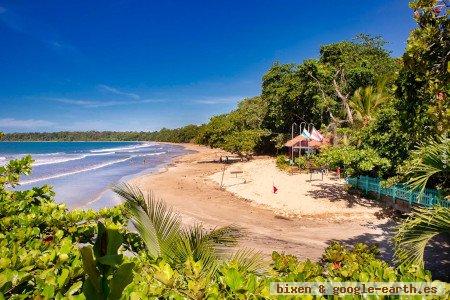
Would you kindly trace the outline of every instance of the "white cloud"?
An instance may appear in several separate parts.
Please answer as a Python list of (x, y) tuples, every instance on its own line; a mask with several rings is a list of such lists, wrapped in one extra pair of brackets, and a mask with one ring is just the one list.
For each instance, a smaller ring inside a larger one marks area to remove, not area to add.
[(238, 96), (231, 96), (227, 97), (222, 97), (210, 98), (206, 98), (192, 101), (194, 102), (192, 103), (209, 105), (228, 104), (233, 104), (245, 98), (246, 97)]
[(33, 129), (47, 127), (51, 127), (55, 125), (55, 123), (45, 120), (28, 119), (24, 120), (17, 119), (11, 118), (2, 118), (4, 119), (0, 119), (0, 128), (4, 128), (25, 129)]
[(109, 100), (105, 101), (85, 100), (76, 99), (60, 98), (47, 98), (48, 100), (55, 101), (61, 103), (79, 106), (93, 108), (104, 107), (117, 106), (135, 104), (154, 103), (163, 102), (163, 100), (153, 99), (145, 99), (139, 100), (123, 101)]
[(107, 85), (101, 84), (97, 86), (99, 87), (98, 88), (103, 91), (108, 92), (113, 94), (118, 95), (129, 97), (136, 100), (140, 99), (140, 96), (134, 93), (130, 93), (122, 91), (118, 89)]
[(125, 104), (125, 102), (117, 101), (102, 101), (82, 100), (75, 99), (61, 98), (50, 98), (50, 100), (51, 100), (62, 103), (67, 104), (86, 107), (105, 107), (110, 106), (121, 105)]

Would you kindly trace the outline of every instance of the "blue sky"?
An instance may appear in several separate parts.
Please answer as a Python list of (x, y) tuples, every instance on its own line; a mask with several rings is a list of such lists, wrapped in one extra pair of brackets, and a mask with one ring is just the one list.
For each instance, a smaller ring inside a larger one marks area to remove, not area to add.
[(358, 33), (381, 35), (389, 42), (388, 48), (396, 56), (400, 56), (404, 50), (408, 33), (415, 25), (406, 1), (363, 1), (353, 0), (327, 1), (244, 0), (238, 1), (118, 1), (109, 0), (83, 1), (34, 1), (24, 0), (6, 1), (0, 0), (0, 130), (7, 132), (75, 130), (154, 130), (164, 127), (172, 128), (186, 124), (206, 122), (211, 115), (230, 111), (241, 98), (257, 95), (260, 91), (261, 77), (274, 61), (300, 63), (305, 58), (317, 57), (320, 45), (353, 38)]

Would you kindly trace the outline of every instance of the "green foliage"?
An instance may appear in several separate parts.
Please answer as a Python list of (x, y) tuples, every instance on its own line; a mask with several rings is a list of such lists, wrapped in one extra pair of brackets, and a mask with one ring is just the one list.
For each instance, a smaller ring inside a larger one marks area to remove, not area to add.
[(386, 176), (392, 176), (396, 174), (398, 166), (402, 164), (405, 159), (409, 156), (410, 148), (412, 147), (411, 142), (408, 138), (408, 134), (401, 130), (400, 115), (398, 111), (391, 105), (387, 105), (378, 111), (374, 119), (368, 125), (353, 133), (352, 140), (352, 144), (360, 145), (362, 147), (368, 147), (375, 150), (379, 156), (387, 158), (390, 161), (391, 165), (390, 169), (386, 172)]
[(6, 184), (12, 187), (16, 186), (18, 184), (21, 174), (25, 175), (29, 175), (31, 171), (31, 165), (33, 161), (29, 155), (17, 160), (13, 160), (4, 166), (0, 166), (0, 193), (5, 187)]
[(201, 127), (194, 125), (188, 125), (180, 128), (172, 129), (168, 129), (164, 128), (158, 131), (152, 132), (149, 133), (146, 139), (147, 140), (163, 142), (186, 143), (193, 142), (197, 135)]
[(91, 299), (95, 300), (100, 299), (119, 299), (122, 295), (123, 291), (127, 285), (131, 283), (133, 279), (133, 274), (134, 262), (123, 262), (123, 254), (119, 254), (118, 251), (123, 242), (123, 238), (117, 227), (110, 225), (106, 227), (100, 221), (97, 226), (98, 232), (94, 247), (88, 246), (81, 248), (81, 252), (83, 263), (83, 267), (87, 277), (83, 284), (83, 293), (88, 300)]
[[(59, 298), (80, 295), (84, 273), (78, 244), (92, 241), (96, 232), (96, 224), (99, 219), (109, 223), (126, 224), (126, 217), (121, 207), (100, 210), (99, 212), (89, 211), (74, 211), (68, 212), (64, 204), (56, 204), (53, 199), (54, 193), (49, 186), (37, 187), (24, 191), (7, 190), (6, 185), (16, 185), (21, 174), (26, 174), (30, 172), (31, 158), (27, 157), (20, 160), (12, 161), (2, 169), (0, 177), (0, 297), (14, 297), (18, 295), (27, 298), (39, 297), (50, 298)], [(135, 236), (122, 229), (121, 233), (126, 239), (130, 249), (139, 245)]]
[(358, 244), (351, 248), (346, 247), (334, 241), (325, 251), (320, 262), (300, 261), (294, 256), (273, 252), (272, 257), (272, 262), (266, 274), (259, 274), (241, 267), (236, 261), (223, 262), (214, 273), (206, 278), (201, 272), (203, 265), (202, 261), (195, 262), (190, 259), (180, 266), (175, 267), (160, 259), (150, 263), (140, 258), (134, 281), (125, 290), (125, 295), (137, 299), (145, 299), (152, 297), (183, 299), (279, 299), (269, 293), (270, 282), (278, 281), (329, 282), (351, 281), (364, 282), (421, 281), (431, 282), (432, 278), (429, 272), (417, 267), (407, 267), (395, 268), (390, 266), (385, 262), (377, 258), (377, 247)]
[(270, 140), (274, 145), (275, 148), (278, 154), (281, 149), (285, 147), (284, 146), (285, 142), (289, 139), (289, 135), (287, 134), (275, 134)]
[(335, 117), (343, 119), (339, 122), (345, 121), (349, 125), (353, 125), (353, 112), (349, 105), (350, 96), (353, 95), (358, 88), (374, 85), (384, 82), (390, 84), (397, 68), (395, 61), (384, 47), (386, 42), (380, 37), (373, 37), (361, 34), (353, 41), (344, 41), (329, 45), (322, 46), (320, 61), (329, 71), (331, 75), (330, 82), (332, 94), (328, 95), (342, 106), (337, 106), (334, 111), (330, 111)]
[[(226, 260), (227, 249), (236, 244), (239, 234), (235, 227), (229, 226), (206, 231), (200, 225), (182, 229), (179, 217), (162, 203), (133, 188), (116, 190), (127, 201), (125, 210), (122, 206), (97, 212), (91, 211), (67, 211), (64, 205), (54, 203), (52, 190), (47, 186), (25, 191), (8, 190), (2, 185), (0, 192), (0, 298), (113, 299), (146, 299), (151, 298), (192, 299), (263, 299), (275, 299), (268, 293), (271, 281), (431, 281), (430, 274), (419, 267), (402, 266), (396, 269), (376, 257), (376, 248), (358, 244), (353, 248), (348, 248), (336, 243), (327, 248), (320, 262), (300, 261), (293, 256), (274, 253), (272, 263), (269, 268), (258, 253), (242, 249)], [(127, 228), (127, 212), (130, 212), (139, 236), (129, 232)], [(16, 172), (29, 169), (25, 158), (21, 168), (17, 167)], [(131, 255), (124, 258), (122, 252), (127, 249)], [(94, 246), (84, 246), (80, 251), (79, 244), (94, 244)], [(14, 174), (12, 182), (17, 182), (18, 174)], [(8, 182), (2, 177), (2, 183)], [(21, 164), (15, 161), (12, 165)]]
[(426, 81), (428, 88), (431, 92), (441, 91), (446, 88), (450, 80), (448, 51), (450, 48), (450, 21), (448, 17), (448, 7), (440, 8), (440, 12), (436, 12), (437, 0), (415, 0), (410, 2), (410, 6), (415, 12), (415, 19), (419, 27), (411, 31), (409, 36), (405, 56), (404, 54), (405, 67), (414, 71), (419, 76), (416, 80), (422, 80)]
[[(291, 132), (291, 126), (294, 122), (298, 124), (302, 122), (312, 123), (318, 128), (332, 120), (335, 127), (339, 127), (344, 121), (339, 119), (353, 113), (349, 105), (350, 95), (357, 91), (352, 105), (357, 118), (363, 123), (368, 123), (373, 117), (380, 106), (388, 96), (383, 89), (372, 90), (369, 85), (377, 85), (382, 82), (388, 86), (392, 84), (398, 66), (396, 62), (384, 48), (385, 43), (381, 38), (361, 35), (353, 41), (344, 41), (321, 47), (320, 58), (316, 60), (307, 60), (300, 64), (283, 64), (275, 63), (263, 77), (261, 98), (267, 103), (268, 111), (263, 123), (264, 127), (275, 135)], [(348, 108), (342, 111), (342, 104)], [(274, 137), (271, 142), (279, 142)]]
[(249, 129), (261, 129), (263, 125), (263, 122), (267, 114), (267, 103), (260, 97), (255, 97), (242, 100), (244, 101), (239, 102), (236, 110), (231, 113), (236, 116), (236, 120), (238, 120), (240, 130)]
[(235, 132), (229, 135), (225, 139), (224, 144), (222, 148), (227, 151), (238, 154), (239, 156), (243, 156), (247, 157), (252, 155), (255, 151), (263, 136), (267, 134), (267, 133), (261, 130), (245, 130), (243, 131)]
[(262, 138), (269, 135), (267, 131), (261, 128), (267, 111), (266, 105), (259, 96), (254, 98), (246, 99), (239, 103), (237, 109), (227, 114), (212, 117), (209, 123), (203, 126), (200, 130), (196, 140), (198, 143), (208, 145), (217, 148), (222, 148), (231, 152), (236, 153), (241, 156), (247, 156), (252, 154), (261, 149)]
[(196, 125), (188, 125), (180, 128), (172, 129), (164, 128), (158, 131), (150, 132), (134, 132), (130, 131), (126, 132), (102, 131), (69, 132), (68, 131), (41, 133), (43, 132), (25, 133), (9, 133), (5, 134), (4, 139), (6, 141), (154, 141), (163, 142), (186, 143), (193, 141), (201, 127)]
[(363, 34), (359, 34), (354, 41), (344, 41), (328, 45), (321, 46), (320, 51), (320, 62), (328, 66), (333, 74), (340, 70), (341, 75), (345, 76), (344, 80), (340, 82), (340, 89), (343, 94), (353, 94), (358, 88), (376, 84), (384, 79), (392, 77), (397, 68), (394, 59), (391, 58), (388, 51), (384, 48), (386, 43), (381, 37), (373, 37)]
[(350, 106), (353, 110), (354, 116), (356, 121), (365, 126), (375, 117), (376, 112), (385, 101), (387, 101), (388, 96), (384, 91), (384, 87), (380, 86), (376, 88), (372, 86), (367, 86), (365, 87), (361, 87), (356, 90), (350, 102)]
[(289, 64), (283, 65), (276, 63), (269, 69), (263, 77), (262, 90), (262, 97), (267, 104), (268, 108), (268, 112), (264, 122), (264, 127), (269, 130), (275, 133), (285, 133), (290, 132), (291, 126), (294, 122), (299, 123), (303, 121), (313, 122), (320, 126), (322, 119), (325, 105), (319, 96), (318, 83), (312, 80), (310, 76), (323, 80), (326, 75), (324, 70), (314, 61), (307, 61), (303, 64), (299, 65)]
[(385, 262), (377, 258), (378, 252), (378, 247), (358, 243), (352, 248), (348, 248), (337, 242), (333, 242), (325, 251), (320, 262), (313, 262), (309, 260), (303, 261), (299, 261), (296, 257), (289, 255), (281, 255), (276, 252), (272, 253), (273, 263), (273, 270), (274, 276), (273, 281), (289, 281), (312, 282), (338, 282), (345, 281), (368, 282), (388, 282), (418, 280), (431, 281), (431, 274), (420, 268), (394, 268), (390, 266)]
[(220, 116), (215, 116), (210, 119), (210, 122), (201, 129), (199, 134), (197, 137), (197, 143), (208, 145), (212, 147), (218, 148), (222, 147), (225, 143), (225, 138), (237, 130), (237, 127), (235, 123), (232, 115), (218, 115)]
[(199, 224), (186, 228), (181, 227), (181, 218), (176, 214), (161, 201), (157, 201), (152, 194), (145, 194), (139, 189), (130, 185), (123, 184), (114, 188), (114, 191), (126, 201), (125, 205), (132, 215), (132, 221), (140, 235), (144, 240), (147, 250), (147, 254), (154, 259), (161, 257), (172, 265), (181, 265), (192, 259), (194, 262), (203, 261), (203, 272), (207, 273), (213, 271), (217, 266), (217, 260), (226, 252), (228, 247), (235, 246), (240, 235), (240, 230), (234, 226), (227, 226), (214, 229), (208, 232)]
[(450, 139), (446, 137), (441, 137), (437, 140), (431, 140), (412, 152), (410, 158), (400, 167), (400, 174), (409, 186), (413, 189), (423, 192), (426, 187), (434, 187), (441, 191), (442, 195), (450, 199)]
[(448, 9), (444, 8), (438, 15), (435, 11), (436, 0), (410, 1), (410, 6), (415, 10), (415, 19), (419, 26), (410, 32), (405, 53), (402, 58), (404, 63), (397, 80), (397, 89), (396, 96), (403, 101), (398, 102), (397, 108), (402, 114), (401, 119), (404, 131), (410, 133), (410, 139), (416, 144), (428, 135), (437, 133), (442, 134), (449, 131), (450, 123), (450, 101), (448, 101), (450, 76), (449, 67), (450, 36), (450, 20), (448, 16)]
[(276, 159), (276, 166), (281, 170), (285, 170), (290, 166), (290, 162), (288, 157), (285, 155), (278, 155)]
[(323, 166), (327, 166), (332, 169), (341, 168), (342, 172), (347, 176), (354, 176), (365, 175), (382, 177), (390, 167), (390, 163), (388, 159), (380, 157), (375, 150), (368, 148), (359, 149), (353, 146), (342, 146), (338, 147), (333, 147), (325, 149), (316, 157), (317, 164)]
[(397, 228), (394, 240), (395, 244), (395, 254), (397, 259), (402, 265), (411, 266), (416, 266), (420, 268), (424, 268), (424, 252), (431, 239), (438, 235), (445, 237), (450, 237), (450, 209), (445, 207), (436, 206), (431, 208), (416, 208), (406, 221), (402, 222)]
[(308, 160), (306, 156), (301, 156), (294, 159), (295, 166), (296, 164), (300, 169), (304, 169), (306, 168), (308, 164)]

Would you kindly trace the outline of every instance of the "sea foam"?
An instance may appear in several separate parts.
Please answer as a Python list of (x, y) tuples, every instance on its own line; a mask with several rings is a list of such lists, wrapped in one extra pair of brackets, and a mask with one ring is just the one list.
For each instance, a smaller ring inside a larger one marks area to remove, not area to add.
[(108, 162), (101, 164), (95, 165), (84, 169), (63, 173), (53, 175), (45, 177), (33, 179), (21, 182), (21, 184), (28, 184), (47, 180), (52, 179), (58, 178), (85, 172), (94, 170), (102, 168), (119, 163), (124, 162), (131, 159), (133, 157), (126, 157), (128, 158)]
[(150, 143), (143, 143), (145, 144), (133, 145), (135, 146), (118, 147), (114, 148), (98, 149), (90, 150), (90, 152), (95, 153), (109, 152), (112, 151), (117, 152), (121, 152), (128, 151), (141, 148), (146, 148), (154, 146), (156, 144)]

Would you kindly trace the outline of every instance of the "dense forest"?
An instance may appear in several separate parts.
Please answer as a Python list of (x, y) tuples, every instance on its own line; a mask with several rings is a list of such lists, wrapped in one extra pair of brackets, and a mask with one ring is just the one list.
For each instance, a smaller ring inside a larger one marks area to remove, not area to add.
[(164, 128), (158, 131), (150, 132), (141, 131), (141, 132), (130, 131), (126, 132), (108, 131), (71, 131), (49, 132), (12, 133), (5, 134), (3, 140), (8, 141), (155, 141), (181, 143), (189, 142), (195, 138), (198, 132), (199, 126), (193, 125), (188, 125), (181, 128), (173, 129), (168, 129)]

